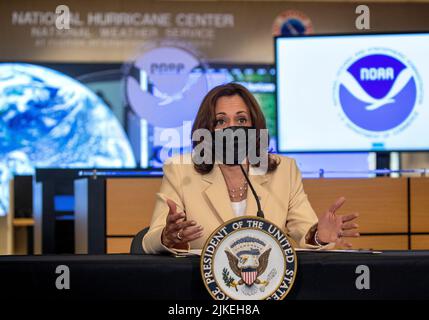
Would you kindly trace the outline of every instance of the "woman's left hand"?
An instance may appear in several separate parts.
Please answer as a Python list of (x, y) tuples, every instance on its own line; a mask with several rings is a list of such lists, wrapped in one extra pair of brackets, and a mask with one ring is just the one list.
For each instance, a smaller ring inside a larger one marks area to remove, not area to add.
[(359, 233), (357, 231), (358, 225), (354, 221), (359, 215), (358, 213), (354, 213), (349, 215), (339, 216), (336, 215), (336, 211), (343, 205), (346, 199), (344, 197), (340, 197), (323, 215), (319, 216), (318, 229), (318, 237), (319, 241), (326, 243), (331, 243), (335, 241), (338, 246), (352, 247), (352, 245), (344, 240), (344, 237), (359, 237)]

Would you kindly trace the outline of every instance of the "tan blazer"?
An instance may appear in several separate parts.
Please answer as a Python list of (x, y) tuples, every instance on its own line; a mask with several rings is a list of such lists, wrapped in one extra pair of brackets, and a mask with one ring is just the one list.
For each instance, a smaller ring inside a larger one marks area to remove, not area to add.
[[(161, 242), (161, 235), (166, 223), (166, 218), (169, 210), (165, 199), (171, 199), (178, 205), (178, 212), (184, 210), (188, 220), (194, 220), (205, 228), (203, 237), (190, 243), (190, 249), (202, 249), (206, 240), (216, 228), (226, 221), (235, 217), (224, 178), (217, 164), (210, 173), (203, 175), (195, 171), (191, 161), (190, 154), (171, 158), (164, 165), (164, 175), (160, 191), (157, 195), (157, 198), (150, 228), (143, 241), (143, 247), (146, 253), (154, 254), (169, 251)], [(294, 159), (279, 155), (281, 162), (275, 171), (267, 174), (256, 175), (258, 169), (251, 167), (249, 171), (250, 180), (261, 200), (261, 205), (266, 219), (278, 226), (282, 226), (299, 248), (316, 248), (307, 244), (305, 238), (310, 228), (318, 222), (317, 217), (310, 204), (304, 191), (300, 172)], [(246, 215), (255, 216), (257, 211), (257, 206), (252, 194), (249, 189), (247, 200)]]

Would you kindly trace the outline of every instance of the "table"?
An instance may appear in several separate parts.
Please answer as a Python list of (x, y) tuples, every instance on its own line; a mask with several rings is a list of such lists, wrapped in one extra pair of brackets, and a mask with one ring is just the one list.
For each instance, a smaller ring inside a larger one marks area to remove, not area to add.
[[(0, 280), (1, 294), (11, 299), (36, 298), (89, 300), (94, 299), (139, 299), (200, 300), (211, 299), (200, 278), (199, 257), (181, 257), (142, 255), (52, 255), (48, 256), (0, 256)], [(294, 286), (287, 299), (429, 299), (429, 251), (388, 251), (380, 254), (316, 252), (298, 252), (298, 271)], [(58, 276), (55, 272), (58, 265), (67, 265), (70, 271), (70, 290), (58, 290), (54, 284)], [(367, 265), (370, 271), (370, 290), (358, 290), (355, 283), (358, 276), (355, 269), (360, 265)]]

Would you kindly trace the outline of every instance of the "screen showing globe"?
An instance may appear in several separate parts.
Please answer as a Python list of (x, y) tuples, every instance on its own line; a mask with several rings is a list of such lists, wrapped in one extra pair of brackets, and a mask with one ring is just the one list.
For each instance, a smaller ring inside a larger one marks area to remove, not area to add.
[[(148, 120), (136, 114), (130, 103), (125, 82), (126, 77), (132, 72), (129, 63), (59, 63), (35, 62), (31, 63), (13, 62), (0, 62), (0, 215), (7, 213), (9, 204), (9, 180), (15, 175), (32, 175), (36, 168), (160, 168), (166, 157), (174, 153), (190, 151), (190, 134), (186, 135), (185, 126), (172, 126), (173, 115), (166, 117), (157, 125), (151, 124)], [(275, 71), (273, 65), (211, 64), (203, 69), (196, 69), (190, 74), (197, 74), (203, 71), (207, 84), (201, 96), (214, 86), (224, 83), (235, 81), (245, 85), (257, 98), (267, 118), (267, 123), (272, 140), (271, 146), (275, 146), (276, 127), (275, 94)], [(179, 144), (168, 147), (161, 138), (164, 130), (174, 129), (182, 135)], [(137, 102), (145, 107), (144, 101)]]

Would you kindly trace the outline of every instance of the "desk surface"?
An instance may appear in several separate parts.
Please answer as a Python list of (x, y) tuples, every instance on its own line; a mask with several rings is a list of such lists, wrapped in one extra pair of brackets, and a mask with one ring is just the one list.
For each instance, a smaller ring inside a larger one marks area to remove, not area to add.
[[(189, 299), (198, 300), (210, 298), (202, 282), (199, 269), (199, 257), (176, 258), (168, 256), (96, 255), (61, 255), (57, 256), (0, 256), (0, 274), (1, 294), (13, 298), (88, 299), (179, 299)], [(391, 251), (380, 254), (315, 252), (299, 252), (297, 277), (294, 286), (286, 299), (429, 299), (429, 251)], [(68, 265), (70, 272), (70, 290), (56, 290), (55, 281), (58, 276), (55, 272), (58, 265)], [(370, 290), (358, 290), (355, 283), (358, 276), (355, 269), (360, 265), (367, 265), (370, 271)]]

